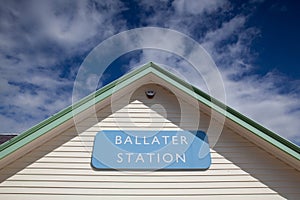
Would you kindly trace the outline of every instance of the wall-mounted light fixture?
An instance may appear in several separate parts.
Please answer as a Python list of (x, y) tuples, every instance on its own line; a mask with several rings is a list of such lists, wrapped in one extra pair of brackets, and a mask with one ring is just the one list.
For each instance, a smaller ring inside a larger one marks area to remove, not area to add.
[(149, 90), (145, 91), (146, 96), (150, 99), (151, 99), (155, 96), (156, 92), (153, 90)]

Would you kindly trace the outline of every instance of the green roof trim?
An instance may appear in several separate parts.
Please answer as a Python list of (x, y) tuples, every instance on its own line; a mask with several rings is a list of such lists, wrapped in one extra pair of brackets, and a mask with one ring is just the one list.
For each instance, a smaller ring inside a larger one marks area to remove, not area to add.
[[(73, 116), (82, 112), (95, 104), (100, 102), (110, 96), (115, 92), (123, 88), (151, 72), (191, 96), (196, 97), (201, 102), (220, 113), (250, 131), (254, 134), (268, 142), (294, 158), (300, 160), (300, 147), (269, 130), (224, 104), (195, 87), (182, 80), (151, 62), (127, 74), (105, 86), (93, 93), (89, 95), (73, 105), (68, 107), (31, 128), (10, 140), (0, 145), (0, 159), (4, 158), (17, 150), (27, 144), (67, 121), (73, 118)], [(114, 89), (117, 85), (117, 90)]]

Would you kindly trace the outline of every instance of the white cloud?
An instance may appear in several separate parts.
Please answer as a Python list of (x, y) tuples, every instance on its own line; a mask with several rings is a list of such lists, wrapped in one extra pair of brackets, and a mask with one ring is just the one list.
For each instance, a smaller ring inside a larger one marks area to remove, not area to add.
[(223, 22), (220, 28), (211, 31), (206, 34), (203, 40), (204, 42), (205, 43), (201, 44), (207, 48), (212, 48), (218, 43), (228, 39), (233, 36), (239, 35), (241, 28), (242, 30), (246, 20), (245, 17), (246, 16), (238, 16), (231, 19), (227, 22), (228, 21)]
[[(1, 72), (0, 77), (1, 88), (0, 97), (1, 104), (0, 111), (0, 115), (3, 120), (0, 127), (0, 131), (11, 132), (9, 131), (18, 132), (25, 130), (50, 115), (71, 104), (71, 95), (73, 83), (79, 63), (72, 62), (72, 57), (76, 56), (80, 56), (92, 48), (99, 42), (124, 28), (124, 21), (116, 17), (122, 9), (122, 4), (117, 1), (110, 2), (96, 1), (45, 1), (34, 0), (25, 2), (15, 1), (7, 1), (0, 6), (0, 18), (5, 20), (0, 20), (0, 68)], [(66, 67), (65, 65), (69, 65), (69, 69), (65, 73)], [(69, 59), (69, 63), (64, 63)]]
[[(82, 53), (95, 46), (94, 42), (100, 41), (123, 28), (122, 20), (115, 22), (115, 15), (122, 10), (121, 5), (118, 1), (107, 3), (100, 1), (29, 1), (25, 2), (8, 2), (1, 10), (1, 17), (9, 20), (0, 28), (5, 30), (0, 33), (2, 52), (14, 52), (13, 56), (29, 63), (44, 66), (54, 64), (63, 59), (76, 53)], [(101, 9), (101, 7), (106, 7), (111, 9)], [(56, 56), (55, 58), (48, 56), (50, 55)]]
[(300, 88), (299, 86), (293, 86), (293, 83), (284, 82), (282, 76), (274, 76), (274, 72), (271, 72), (265, 76), (249, 75), (239, 80), (233, 80), (229, 78), (230, 76), (225, 77), (225, 82), (228, 104), (246, 115), (270, 129), (287, 138), (292, 139), (295, 137), (299, 136), (298, 130), (300, 129), (300, 124), (298, 123), (300, 116), (300, 104), (298, 99), (300, 98), (299, 94), (294, 94), (290, 92), (284, 93), (280, 92), (286, 88), (284, 87), (296, 87)]
[(196, 1), (182, 0), (175, 0), (172, 4), (174, 7), (176, 13), (177, 11), (180, 15), (185, 14), (191, 14), (196, 15), (206, 13), (206, 14), (217, 11), (218, 9), (223, 7), (226, 6), (227, 2), (226, 0), (200, 0)]

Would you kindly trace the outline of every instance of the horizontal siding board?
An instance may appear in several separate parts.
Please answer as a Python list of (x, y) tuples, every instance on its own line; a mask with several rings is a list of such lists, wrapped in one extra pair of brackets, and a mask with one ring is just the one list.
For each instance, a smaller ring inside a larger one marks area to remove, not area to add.
[[(80, 135), (91, 134), (88, 132), (92, 132), (94, 134), (102, 130), (130, 130), (143, 131), (147, 131), (154, 130), (150, 128), (152, 127), (116, 127), (118, 128), (111, 126), (113, 127), (93, 127), (89, 128), (83, 127), (78, 127), (78, 131), (81, 132), (83, 131), (87, 133), (84, 133), (80, 134)], [(177, 127), (170, 127), (165, 129), (166, 130), (183, 130)], [(161, 128), (162, 127), (157, 127), (157, 130), (160, 130)], [(203, 130), (205, 129), (200, 129)]]
[[(85, 175), (99, 175), (103, 174), (122, 175), (122, 173), (116, 173), (113, 171), (109, 173), (105, 171), (94, 171), (90, 169), (84, 170), (86, 169), (74, 169), (70, 170), (66, 169), (30, 169), (26, 168), (18, 172), (17, 174), (37, 174), (58, 175), (78, 175), (76, 174)], [(180, 176), (197, 176), (208, 175), (206, 176), (213, 175), (222, 175), (226, 176), (235, 175), (247, 175), (248, 173), (244, 171), (240, 170), (230, 170), (225, 169), (221, 170), (217, 170), (197, 171), (198, 172), (190, 171), (176, 171), (176, 173), (174, 173), (166, 171), (162, 173), (156, 173), (152, 175), (163, 176), (173, 175)], [(10, 174), (12, 168), (10, 169), (5, 169), (1, 171), (1, 174)], [(269, 172), (271, 171), (264, 173), (265, 174), (271, 174), (271, 175), (275, 172), (277, 173), (278, 171)], [(132, 175), (135, 173), (131, 172), (127, 172)], [(143, 175), (147, 175), (147, 173), (143, 173)], [(295, 173), (288, 173), (292, 175)]]
[(19, 187), (27, 187), (38, 188), (57, 187), (66, 188), (64, 187), (73, 188), (87, 188), (112, 189), (116, 188), (123, 189), (141, 189), (145, 188), (149, 189), (153, 188), (170, 189), (195, 189), (214, 188), (218, 189), (227, 188), (267, 188), (267, 186), (259, 182), (192, 182), (194, 183), (184, 182), (178, 184), (178, 182), (166, 182), (168, 183), (160, 182), (153, 182), (155, 183), (147, 182), (123, 182), (119, 181), (113, 182), (105, 182), (97, 181), (99, 182), (83, 181), (43, 181), (37, 180), (35, 181), (7, 181), (1, 185), (4, 187), (8, 188)]
[[(51, 143), (46, 143), (45, 145), (49, 144), (53, 144), (60, 143), (62, 139), (63, 140), (68, 140), (68, 142), (66, 143), (77, 142), (83, 142), (81, 141), (88, 142), (93, 142), (94, 138), (94, 134), (93, 136), (85, 135), (80, 135), (83, 137), (74, 137), (74, 135), (65, 135), (58, 138), (54, 138), (54, 139), (49, 142)], [(247, 146), (255, 146), (254, 144), (246, 141), (237, 141), (233, 142), (232, 140), (223, 140), (221, 137), (216, 145), (216, 147), (231, 146), (231, 147), (238, 146), (242, 146), (240, 147)], [(78, 134), (76, 133), (75, 133), (76, 135)]]
[[(63, 169), (84, 169), (91, 170), (91, 168), (90, 163), (76, 163), (78, 162), (72, 163), (63, 162), (57, 163), (47, 163), (41, 162), (43, 163), (37, 162), (36, 162), (26, 167), (29, 169), (50, 169), (54, 168)], [(239, 167), (233, 164), (229, 163), (227, 164), (212, 164), (210, 168), (210, 170), (217, 169), (240, 169)], [(12, 168), (17, 168), (18, 163), (15, 164), (17, 165), (12, 166)], [(248, 167), (256, 167), (252, 165), (251, 165)]]
[(152, 111), (153, 112), (148, 112), (144, 110), (145, 111), (140, 110), (130, 111), (131, 112), (127, 111), (122, 110), (122, 111), (115, 113), (105, 112), (101, 112), (101, 114), (100, 116), (96, 116), (102, 118), (102, 117), (121, 118), (126, 118), (130, 117), (131, 118), (136, 118), (140, 117), (149, 118), (149, 117), (160, 118), (166, 117), (165, 121), (166, 120), (168, 120), (170, 116), (170, 118), (180, 118), (192, 119), (193, 117), (197, 117), (197, 119), (199, 118), (199, 114), (193, 113), (177, 112), (173, 112), (163, 113), (161, 110), (161, 113)]
[[(85, 163), (90, 162), (90, 152), (88, 156), (87, 153), (81, 153), (78, 155), (72, 152), (67, 155), (62, 155), (58, 152), (54, 152), (52, 153), (47, 155), (39, 159), (39, 157), (37, 157), (41, 154), (34, 154), (29, 157), (22, 159), (22, 163), (31, 163), (33, 158), (34, 160), (36, 157), (36, 163), (44, 162), (45, 163), (62, 163), (66, 162), (71, 163), (75, 162), (78, 163)], [(218, 154), (213, 154), (212, 157), (212, 163), (215, 164), (227, 164), (232, 163), (232, 162), (222, 156)], [(245, 164), (249, 163), (250, 164), (257, 164), (253, 160), (249, 160), (249, 158), (239, 157), (237, 157), (235, 164)], [(277, 161), (272, 159), (268, 160), (262, 158), (258, 158), (258, 162), (262, 164), (267, 164), (269, 165), (276, 164)], [(282, 166), (286, 167), (286, 164)]]
[[(26, 175), (32, 174), (30, 175), (36, 174), (59, 175), (75, 175), (79, 174), (83, 176), (88, 175), (100, 175), (105, 174), (100, 171), (94, 171), (88, 168), (84, 169), (76, 168), (72, 169), (58, 168), (43, 168), (45, 169), (37, 168), (27, 168), (18, 172), (17, 174), (28, 174)], [(176, 177), (177, 176), (196, 176), (200, 177), (202, 176), (221, 175), (226, 176), (245, 175), (249, 175), (249, 173), (239, 169), (210, 169), (206, 171), (198, 171), (197, 173), (192, 171), (176, 171)], [(291, 170), (274, 170), (262, 169), (258, 169), (253, 171), (252, 176), (259, 176), (263, 175), (270, 176), (274, 176), (274, 174), (279, 177), (289, 176), (291, 178), (295, 177), (295, 171)], [(6, 170), (6, 169), (0, 172), (4, 175), (6, 174), (10, 174), (10, 171), (17, 168), (12, 168), (10, 170)], [(171, 175), (173, 174), (166, 171), (162, 175), (165, 176)], [(114, 175), (119, 175), (113, 171), (112, 171), (111, 174)], [(128, 173), (133, 175), (135, 173), (128, 172)], [(158, 176), (163, 176), (161, 175), (157, 174), (153, 174)], [(174, 176), (175, 174), (175, 173), (173, 173)], [(108, 174), (107, 172), (106, 175)], [(142, 174), (145, 175), (147, 174)]]
[[(215, 183), (216, 182), (220, 183), (225, 182), (260, 182), (253, 177), (245, 175), (240, 175), (230, 176), (226, 175), (196, 176), (163, 176), (165, 177), (157, 176), (152, 176), (130, 175), (116, 176), (110, 175), (106, 175), (96, 176), (98, 175), (90, 176), (83, 176), (75, 175), (71, 176), (65, 175), (47, 175), (49, 176), (42, 175), (38, 175), (24, 174), (22, 175), (18, 174), (13, 177), (14, 178), (10, 178), (6, 181), (37, 181), (35, 182), (44, 181), (73, 181), (96, 182), (121, 182), (128, 183), (132, 182), (141, 183), (171, 183), (169, 182), (178, 183), (207, 183), (211, 182)], [(265, 176), (265, 183), (274, 185), (287, 187), (292, 186), (298, 187), (300, 181), (292, 180), (288, 177), (278, 176), (269, 176), (267, 179)]]
[[(17, 174), (14, 176), (7, 179), (7, 181), (14, 180), (29, 181), (36, 180), (53, 181), (72, 181), (77, 180), (84, 181), (88, 181), (119, 182), (180, 182), (211, 182), (234, 181), (238, 182), (251, 181), (260, 181), (255, 178), (247, 174), (226, 176), (227, 175), (194, 175), (190, 176), (186, 175), (176, 175), (178, 174), (170, 175), (148, 175), (127, 173), (122, 175), (116, 174), (105, 174), (97, 175), (99, 174), (90, 175), (74, 174), (70, 175), (64, 174), (60, 175), (50, 174), (47, 175), (43, 174)], [(293, 179), (293, 175), (279, 176), (262, 175), (262, 177), (266, 183), (278, 184), (284, 187), (291, 184), (292, 185), (299, 186), (300, 180)]]
[[(66, 147), (70, 146), (71, 147), (79, 147), (83, 145), (83, 144), (89, 146), (93, 146), (93, 142), (95, 142), (91, 140), (87, 140), (83, 139), (83, 140), (80, 141), (80, 140), (75, 141), (75, 140), (69, 142), (62, 145), (62, 146)], [(219, 149), (221, 147), (227, 151), (229, 150), (224, 148), (237, 148), (241, 147), (242, 148), (249, 147), (253, 147), (253, 144), (236, 143), (235, 144), (227, 143), (223, 143), (222, 145), (218, 146)], [(43, 146), (58, 146), (54, 143), (48, 143)], [(214, 148), (215, 150), (217, 149), (215, 148)]]
[[(169, 183), (169, 182), (182, 183), (186, 182), (195, 183), (202, 182), (200, 183), (211, 182), (251, 182), (249, 181), (257, 182), (258, 180), (252, 177), (247, 175), (225, 176), (209, 175), (211, 176), (176, 176), (178, 175), (170, 176), (164, 176), (164, 179), (162, 180), (161, 176), (155, 176), (147, 175), (149, 176), (139, 175), (135, 174), (135, 175), (130, 174), (122, 175), (102, 175), (98, 176), (92, 175), (85, 176), (77, 175), (72, 176), (64, 175), (51, 175), (49, 176), (41, 175), (21, 174), (17, 174), (6, 181), (71, 181), (78, 180), (82, 181), (99, 182), (141, 182), (139, 183), (147, 182), (145, 183), (152, 182), (156, 183), (160, 182)], [(293, 182), (294, 184), (299, 182)], [(271, 181), (273, 180), (268, 180)]]
[[(53, 168), (66, 169), (91, 169), (90, 164), (90, 162), (81, 163), (79, 162), (74, 162), (70, 161), (72, 162), (55, 162), (57, 163), (51, 162), (37, 162), (28, 166), (28, 169), (44, 169), (42, 168), (49, 169)], [(288, 166), (276, 166), (272, 169), (269, 168), (269, 164), (268, 164), (257, 166), (257, 164), (253, 163), (240, 164), (238, 167), (237, 165), (230, 163), (213, 163), (210, 168), (210, 170), (217, 169), (242, 169), (240, 168), (247, 169), (262, 169), (279, 170), (284, 170), (288, 169), (292, 171), (292, 172), (296, 172), (294, 169)], [(11, 167), (14, 168), (18, 168), (16, 167)]]
[[(235, 164), (250, 164), (257, 165), (258, 161), (261, 165), (265, 165), (266, 167), (273, 166), (278, 167), (282, 166), (284, 168), (291, 168), (286, 165), (282, 163), (278, 163), (278, 159), (272, 158), (267, 159), (263, 156), (259, 155), (254, 158), (256, 159), (249, 159), (249, 157), (246, 157), (239, 153), (238, 154), (234, 153), (227, 153), (231, 156), (225, 157), (221, 155), (216, 152), (212, 152), (211, 154), (213, 163), (233, 163), (227, 159), (229, 158), (234, 161)], [(57, 162), (61, 161), (70, 162), (79, 162), (81, 161), (90, 162), (90, 159), (91, 153), (89, 152), (84, 148), (85, 151), (76, 152), (68, 151), (64, 151), (54, 150), (53, 152), (49, 153), (42, 158), (36, 161), (38, 162), (42, 161), (43, 162)], [(45, 153), (42, 150), (38, 152), (32, 153), (27, 157), (25, 158), (20, 161), (25, 162), (29, 163), (32, 159), (37, 158)], [(51, 149), (51, 147), (48, 148)]]
[(171, 195), (202, 194), (202, 195), (209, 194), (241, 194), (273, 194), (277, 193), (268, 188), (218, 188), (206, 189), (208, 188), (185, 189), (171, 188), (173, 189), (157, 188), (130, 189), (128, 188), (124, 189), (114, 188), (109, 189), (89, 188), (71, 188), (66, 186), (65, 188), (53, 187), (44, 188), (40, 187), (41, 188), (33, 187), (34, 188), (26, 187), (17, 188), (1, 187), (0, 190), (0, 194), (4, 193), (5, 194), (9, 193), (12, 194), (41, 193), (50, 194), (48, 193), (57, 194), (93, 194), (98, 195), (96, 194), (103, 195), (117, 194), (121, 195), (124, 194), (129, 195), (127, 194), (142, 195), (149, 195), (158, 194)]
[[(92, 195), (84, 194), (86, 195), (60, 194), (3, 194), (0, 196), (4, 199), (27, 200), (27, 199), (31, 200), (50, 199), (64, 200), (67, 198), (74, 200), (90, 199), (91, 200), (99, 200), (99, 196), (103, 200), (103, 199), (114, 200), (129, 200), (127, 199), (136, 200), (146, 200), (155, 198), (160, 200), (181, 199), (184, 197), (184, 199), (190, 200), (209, 199), (220, 199), (241, 200), (239, 199), (248, 200), (266, 199), (275, 200), (280, 200), (285, 199), (275, 194), (257, 194), (259, 195), (251, 194), (249, 195), (245, 194), (241, 195), (237, 194), (233, 195), (221, 195), (217, 194), (205, 195), (171, 195), (146, 195), (148, 196), (142, 195), (112, 195), (114, 194), (108, 195)], [(298, 197), (295, 194), (294, 198)]]

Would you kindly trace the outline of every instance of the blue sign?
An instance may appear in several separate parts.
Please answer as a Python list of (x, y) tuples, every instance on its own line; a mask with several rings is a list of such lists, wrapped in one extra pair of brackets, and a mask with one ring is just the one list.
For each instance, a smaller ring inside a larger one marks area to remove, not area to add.
[(201, 170), (208, 169), (211, 164), (210, 148), (209, 147), (207, 136), (203, 131), (134, 131), (107, 130), (96, 133), (92, 155), (91, 164), (94, 169), (105, 170), (105, 169), (128, 170), (189, 170)]

